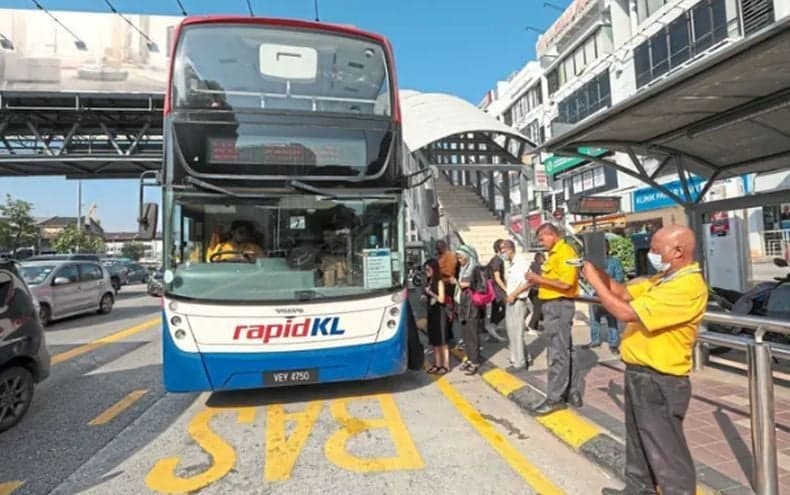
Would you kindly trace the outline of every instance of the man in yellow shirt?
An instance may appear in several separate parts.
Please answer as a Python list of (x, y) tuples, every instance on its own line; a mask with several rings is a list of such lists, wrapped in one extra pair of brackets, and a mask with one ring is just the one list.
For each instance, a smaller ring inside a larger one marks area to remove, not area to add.
[(531, 271), (525, 275), (526, 280), (539, 288), (538, 295), (544, 317), (544, 330), (547, 337), (548, 370), (546, 400), (533, 411), (540, 416), (566, 407), (566, 402), (576, 407), (581, 407), (582, 403), (576, 354), (572, 341), (572, 325), (575, 308), (573, 298), (577, 296), (579, 271), (577, 266), (567, 262), (578, 258), (576, 251), (564, 241), (557, 227), (547, 222), (537, 229), (538, 240), (548, 251), (548, 256), (540, 275)]
[(252, 240), (253, 227), (251, 223), (247, 221), (239, 220), (231, 223), (231, 238), (227, 241), (219, 244), (213, 248), (209, 247), (207, 254), (207, 260), (210, 262), (233, 261), (254, 261), (255, 259), (263, 257), (263, 249)]
[(698, 264), (693, 261), (695, 242), (694, 234), (686, 227), (672, 225), (659, 230), (653, 235), (648, 256), (651, 263), (659, 273), (649, 279), (637, 281), (626, 286), (613, 281), (603, 272), (588, 262), (583, 267), (583, 275), (595, 289), (605, 309), (627, 325), (622, 335), (621, 356), (625, 364), (626, 484), (625, 490), (604, 489), (603, 495), (632, 494), (655, 494), (659, 488), (665, 495), (693, 495), (696, 490), (695, 469), (684, 434), (683, 421), (691, 398), (691, 390), (688, 376), (692, 367), (692, 352), (699, 325), (706, 309), (708, 292)]

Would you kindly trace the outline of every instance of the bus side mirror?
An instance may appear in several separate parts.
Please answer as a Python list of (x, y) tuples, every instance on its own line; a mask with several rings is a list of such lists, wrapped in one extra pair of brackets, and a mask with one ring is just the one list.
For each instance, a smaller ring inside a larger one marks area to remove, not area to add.
[(427, 227), (435, 227), (439, 225), (440, 221), (439, 216), (438, 205), (436, 199), (434, 190), (430, 189), (422, 189), (422, 209), (425, 223)]
[(138, 218), (138, 237), (143, 240), (150, 240), (154, 239), (156, 232), (158, 216), (158, 203), (143, 203), (140, 218)]

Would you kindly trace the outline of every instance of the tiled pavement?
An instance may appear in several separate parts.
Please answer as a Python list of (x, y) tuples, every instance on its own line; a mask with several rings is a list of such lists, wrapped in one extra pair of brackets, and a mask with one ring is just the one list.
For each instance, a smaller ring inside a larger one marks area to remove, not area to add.
[[(692, 375), (692, 400), (684, 424), (689, 445), (697, 468), (699, 480), (722, 494), (736, 495), (753, 493), (750, 482), (752, 466), (748, 385), (746, 376), (737, 370), (709, 367)], [(617, 439), (623, 440), (625, 435), (623, 419), (623, 363), (604, 346), (594, 351), (581, 346), (589, 341), (589, 329), (584, 313), (578, 312), (574, 328), (574, 340), (584, 374), (584, 407), (580, 410), (581, 414), (607, 430)], [(775, 402), (780, 492), (790, 494), (790, 388), (787, 383), (777, 382), (775, 386)], [(515, 372), (518, 377), (540, 390), (544, 390), (546, 370), (545, 345), (542, 336), (527, 336), (525, 340), (534, 362), (530, 370)], [(508, 353), (504, 344), (488, 342), (483, 338), (483, 356), (495, 365), (503, 369), (508, 367)]]
[[(749, 406), (746, 378), (740, 375), (726, 376), (727, 372), (711, 369), (692, 375), (692, 400), (684, 424), (689, 446), (698, 469), (699, 480), (725, 493), (752, 493), (749, 488), (752, 468)], [(616, 438), (624, 439), (623, 409), (623, 364), (616, 361), (597, 363), (585, 376), (585, 406), (581, 409), (581, 413), (609, 430)], [(785, 390), (779, 391), (777, 386), (777, 397), (775, 402), (777, 427), (777, 451), (779, 464), (780, 493), (790, 493), (790, 401)], [(541, 389), (545, 387), (545, 370), (520, 373), (522, 378)]]

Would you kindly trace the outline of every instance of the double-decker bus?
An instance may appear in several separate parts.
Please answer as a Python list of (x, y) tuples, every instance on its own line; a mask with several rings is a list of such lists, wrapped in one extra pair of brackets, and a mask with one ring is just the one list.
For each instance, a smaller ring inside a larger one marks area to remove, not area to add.
[(376, 378), (404, 372), (407, 366), (406, 292), (404, 286), (404, 214), (401, 128), (392, 50), (386, 38), (346, 26), (301, 21), (243, 17), (187, 17), (175, 32), (164, 118), (164, 168), (161, 176), (164, 232), (163, 361), (165, 389), (175, 392), (228, 390)]

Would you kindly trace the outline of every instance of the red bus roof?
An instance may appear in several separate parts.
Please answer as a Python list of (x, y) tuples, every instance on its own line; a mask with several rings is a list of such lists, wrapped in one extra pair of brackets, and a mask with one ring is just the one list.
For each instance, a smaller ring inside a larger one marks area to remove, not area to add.
[[(310, 21), (297, 19), (274, 18), (231, 15), (208, 15), (204, 16), (189, 16), (183, 19), (176, 30), (174, 39), (178, 40), (180, 31), (184, 26), (210, 24), (238, 24), (261, 25), (276, 27), (294, 28), (361, 37), (377, 42), (384, 46), (389, 65), (391, 83), (393, 91), (393, 120), (400, 123), (400, 108), (398, 96), (398, 88), (396, 75), (394, 67), (394, 57), (392, 48), (388, 39), (382, 35), (357, 28), (352, 26)], [(170, 87), (168, 83), (164, 105), (166, 115), (170, 110)], [(172, 43), (171, 61), (174, 58), (177, 42)], [(172, 79), (172, 62), (169, 75), (169, 80)]]

